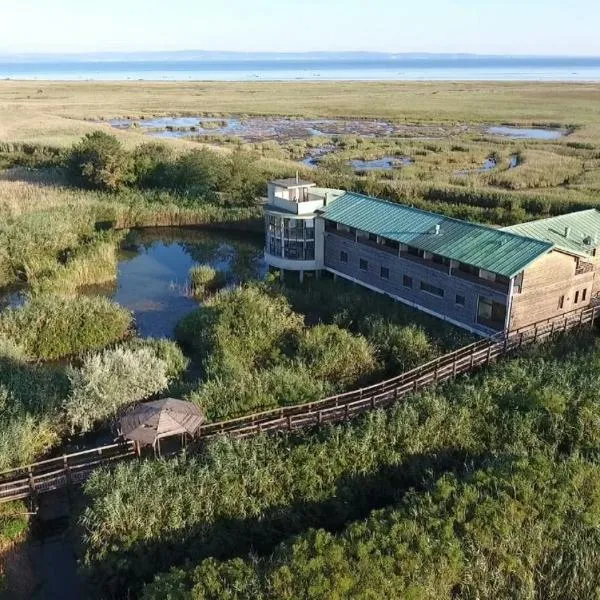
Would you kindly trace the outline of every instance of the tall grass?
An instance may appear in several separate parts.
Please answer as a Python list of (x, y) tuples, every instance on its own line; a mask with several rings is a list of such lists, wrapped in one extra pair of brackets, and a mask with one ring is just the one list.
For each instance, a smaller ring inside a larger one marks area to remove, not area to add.
[(322, 530), (312, 530), (281, 545), (272, 556), (261, 559), (235, 560), (222, 563), (209, 559), (196, 567), (160, 576), (141, 595), (147, 600), (170, 597), (189, 598), (240, 597), (294, 599), (299, 597), (317, 599), (370, 597), (377, 598), (415, 598), (435, 600), (446, 598), (537, 598), (560, 600), (593, 597), (599, 585), (600, 536), (597, 526), (600, 515), (598, 503), (600, 467), (578, 459), (557, 463), (535, 455), (531, 460), (512, 461), (505, 456), (463, 480), (454, 475), (444, 476), (425, 493), (411, 493), (394, 508), (373, 512), (367, 520), (354, 523), (335, 536)]
[(73, 355), (90, 350), (98, 349), (123, 338), (129, 333), (132, 323), (131, 313), (106, 299), (101, 297), (82, 297), (68, 298), (52, 295), (42, 295), (33, 297), (21, 307), (7, 309), (0, 314), (0, 334), (18, 342), (28, 356), (34, 359), (50, 360)]
[[(85, 562), (95, 581), (123, 591), (133, 584), (134, 573), (142, 579), (186, 559), (239, 556), (254, 548), (268, 554), (279, 540), (313, 526), (334, 529), (365, 514), (367, 509), (393, 504), (407, 487), (426, 485), (429, 475), (476, 464), (487, 455), (504, 454), (528, 458), (540, 452), (551, 457), (580, 456), (596, 462), (599, 437), (595, 425), (600, 417), (596, 391), (600, 381), (597, 369), (598, 349), (588, 335), (574, 335), (545, 346), (530, 349), (520, 357), (500, 363), (471, 379), (462, 380), (417, 395), (388, 411), (376, 411), (351, 424), (336, 426), (297, 438), (287, 436), (261, 437), (240, 441), (222, 439), (209, 443), (203, 456), (194, 459), (121, 465), (113, 472), (97, 471), (84, 488), (90, 502), (81, 520), (85, 530)], [(138, 494), (143, 485), (146, 493)]]

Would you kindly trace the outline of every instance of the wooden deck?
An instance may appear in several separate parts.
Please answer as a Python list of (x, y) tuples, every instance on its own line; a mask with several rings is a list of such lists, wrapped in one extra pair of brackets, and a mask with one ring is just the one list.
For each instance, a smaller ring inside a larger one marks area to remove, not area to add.
[[(225, 435), (241, 438), (267, 432), (290, 431), (348, 420), (367, 411), (388, 406), (428, 386), (445, 382), (459, 375), (489, 364), (499, 357), (526, 345), (547, 340), (555, 334), (593, 323), (600, 314), (600, 304), (572, 311), (554, 319), (548, 319), (512, 332), (508, 336), (498, 335), (479, 341), (449, 353), (400, 375), (373, 385), (306, 404), (289, 406), (204, 425), (199, 432), (200, 440)], [(135, 457), (133, 442), (100, 447), (39, 462), (23, 467), (0, 473), (0, 502), (25, 498), (67, 486), (82, 483), (96, 467), (109, 465)]]

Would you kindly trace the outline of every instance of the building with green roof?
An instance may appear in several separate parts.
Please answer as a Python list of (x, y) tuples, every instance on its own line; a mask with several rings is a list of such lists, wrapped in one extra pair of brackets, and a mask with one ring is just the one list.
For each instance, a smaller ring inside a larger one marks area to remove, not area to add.
[[(301, 275), (327, 272), (352, 281), (476, 333), (486, 335), (509, 331), (589, 304), (594, 293), (595, 267), (593, 259), (600, 235), (600, 213), (594, 210), (501, 229), (447, 217), (439, 214), (353, 192), (315, 188), (310, 182), (290, 181), (295, 185), (293, 197), (305, 199), (283, 205), (273, 190), (284, 182), (277, 181), (272, 184), (265, 209), (267, 232), (265, 258), (270, 267), (283, 271), (299, 271)], [(311, 269), (307, 269), (307, 248), (310, 248)], [(307, 232), (307, 218), (314, 219)], [(294, 259), (300, 253), (303, 260)]]
[(600, 212), (596, 209), (585, 210), (505, 227), (502, 231), (518, 234), (553, 244), (557, 248), (576, 255), (584, 257), (595, 256), (596, 248), (600, 242)]

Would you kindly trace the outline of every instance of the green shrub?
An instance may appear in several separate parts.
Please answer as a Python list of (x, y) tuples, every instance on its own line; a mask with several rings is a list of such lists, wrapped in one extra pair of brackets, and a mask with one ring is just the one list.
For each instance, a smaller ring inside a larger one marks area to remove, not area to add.
[(227, 176), (224, 161), (220, 155), (208, 149), (201, 149), (182, 154), (175, 160), (169, 173), (170, 185), (181, 192), (198, 196), (209, 203), (219, 200), (218, 193), (225, 183)]
[(220, 287), (225, 283), (226, 279), (225, 273), (218, 271), (209, 265), (205, 264), (193, 266), (190, 270), (189, 275), (194, 295), (198, 297), (203, 297), (208, 293), (213, 291)]
[(18, 343), (31, 358), (46, 360), (74, 355), (83, 351), (101, 348), (124, 337), (133, 323), (131, 313), (106, 299), (101, 297), (86, 297), (66, 298), (51, 295), (35, 296), (21, 307), (7, 309), (0, 314), (0, 334)]
[(401, 326), (381, 317), (372, 316), (364, 320), (361, 328), (365, 335), (376, 348), (378, 356), (383, 362), (387, 370), (396, 374), (406, 371), (421, 364), (434, 357), (436, 352), (423, 328), (416, 325)]
[(157, 358), (163, 361), (166, 365), (166, 374), (169, 379), (175, 379), (183, 374), (188, 367), (190, 362), (176, 342), (166, 339), (140, 338), (133, 338), (122, 345), (124, 349), (136, 350), (146, 348), (152, 351)]
[(292, 312), (285, 298), (278, 296), (271, 297), (258, 287), (250, 285), (221, 291), (207, 300), (205, 304), (183, 319), (177, 327), (177, 334), (180, 341), (207, 360), (207, 368), (213, 376), (219, 376), (266, 367), (281, 360), (290, 338), (298, 334), (302, 326), (302, 317)]
[(281, 406), (298, 404), (318, 400), (332, 393), (336, 388), (331, 384), (316, 377), (312, 370), (301, 364), (274, 366), (264, 369), (237, 374), (233, 377), (211, 377), (201, 384), (198, 389), (189, 395), (189, 399), (202, 407), (207, 417), (211, 421), (230, 418)]
[(298, 359), (306, 364), (315, 378), (326, 380), (334, 385), (336, 389), (341, 390), (357, 383), (371, 375), (375, 368), (374, 352), (367, 341), (361, 336), (357, 336), (335, 325), (326, 325), (322, 324), (307, 329), (300, 338), (298, 353)]
[(97, 131), (86, 135), (83, 139), (72, 148), (69, 160), (70, 170), (74, 179), (81, 182), (85, 187), (110, 191), (115, 191), (132, 182), (134, 178), (133, 162), (130, 154), (125, 151), (117, 138), (102, 131)]
[(146, 188), (169, 187), (169, 180), (170, 170), (173, 159), (173, 154), (172, 149), (161, 143), (152, 142), (142, 144), (137, 147), (133, 153), (133, 168), (137, 185)]
[(167, 364), (156, 356), (151, 348), (140, 348), (136, 350), (117, 348), (87, 356), (80, 368), (69, 368), (68, 373), (72, 387), (71, 393), (65, 404), (66, 416), (72, 430), (90, 431), (98, 421), (116, 417), (121, 409), (133, 403), (147, 398), (168, 387)]

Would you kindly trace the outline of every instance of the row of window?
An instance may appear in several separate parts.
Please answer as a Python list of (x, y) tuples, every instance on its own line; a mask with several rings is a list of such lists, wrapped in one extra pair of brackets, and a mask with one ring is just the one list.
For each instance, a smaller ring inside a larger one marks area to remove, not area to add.
[[(392, 252), (404, 258), (413, 258), (421, 261), (434, 263), (450, 269), (451, 263), (450, 258), (427, 252), (421, 249), (408, 245), (402, 245), (395, 241), (334, 222), (325, 220), (325, 231), (340, 234), (354, 239), (358, 242), (375, 244)], [(508, 289), (510, 282), (509, 278), (458, 261), (452, 268), (452, 273), (459, 276), (469, 276), (487, 282), (495, 283)]]
[(304, 242), (300, 241), (286, 240), (282, 245), (282, 240), (277, 238), (269, 238), (268, 243), (268, 253), (273, 256), (280, 256), (287, 259), (296, 260), (314, 260), (315, 256), (315, 244), (311, 241)]
[[(575, 293), (573, 304), (575, 305), (581, 302), (584, 302), (587, 298), (587, 287), (580, 291), (578, 289)], [(560, 310), (564, 308), (565, 300), (565, 295), (560, 295), (558, 302), (558, 309)]]
[[(420, 281), (420, 290), (427, 293), (434, 295), (440, 298), (444, 298), (444, 289), (428, 283), (424, 281)], [(413, 289), (413, 278), (407, 275), (403, 275), (402, 281), (402, 285), (407, 288)], [(389, 267), (380, 266), (380, 270), (379, 274), (381, 279), (388, 280), (390, 279)], [(365, 273), (368, 269), (368, 260), (361, 258), (359, 260), (359, 269)], [(457, 294), (455, 297), (455, 304), (461, 306), (465, 306), (465, 296)], [(344, 251), (340, 251), (340, 262), (344, 263), (348, 263), (348, 253)]]

